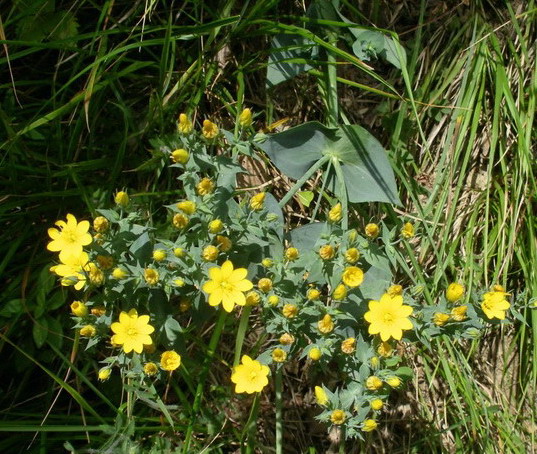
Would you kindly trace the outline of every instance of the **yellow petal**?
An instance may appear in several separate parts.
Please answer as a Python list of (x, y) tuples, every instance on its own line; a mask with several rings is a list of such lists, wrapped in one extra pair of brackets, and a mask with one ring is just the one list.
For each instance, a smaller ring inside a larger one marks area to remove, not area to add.
[(235, 283), (241, 281), (246, 278), (248, 272), (247, 269), (243, 268), (238, 268), (233, 271), (227, 280), (231, 283)]

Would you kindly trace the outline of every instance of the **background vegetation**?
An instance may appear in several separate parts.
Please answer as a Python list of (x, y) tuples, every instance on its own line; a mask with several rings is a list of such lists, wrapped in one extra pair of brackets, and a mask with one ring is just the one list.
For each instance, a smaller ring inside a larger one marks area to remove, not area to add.
[[(287, 126), (315, 119), (329, 124), (332, 100), (324, 92), (322, 75), (326, 67), (337, 70), (340, 119), (366, 127), (384, 144), (397, 174), (403, 208), (382, 204), (358, 207), (351, 224), (361, 229), (368, 221), (402, 215), (415, 220), (420, 239), (396, 270), (403, 285), (425, 284), (431, 298), (456, 279), (469, 287), (499, 283), (524, 302), (537, 293), (535, 110), (537, 89), (535, 1), (339, 1), (344, 16), (356, 24), (392, 32), (406, 50), (407, 64), (399, 69), (369, 48), (367, 68), (358, 63), (344, 38), (346, 27), (305, 17), (309, 2), (267, 1), (106, 1), (18, 0), (0, 5), (1, 72), (0, 113), (1, 180), (0, 305), (0, 349), (3, 365), (0, 369), (0, 430), (10, 433), (0, 441), (1, 452), (59, 452), (66, 439), (79, 450), (91, 439), (91, 447), (108, 453), (123, 449), (165, 451), (181, 445), (181, 427), (174, 433), (147, 409), (134, 427), (116, 418), (116, 400), (121, 383), (96, 384), (98, 365), (71, 348), (73, 342), (68, 310), (69, 292), (58, 288), (48, 271), (52, 257), (45, 251), (46, 229), (67, 211), (79, 217), (94, 216), (96, 207), (111, 205), (116, 189), (129, 187), (133, 196), (151, 204), (178, 191), (149, 140), (174, 129), (178, 112), (188, 112), (199, 121), (207, 117), (228, 128), (243, 105), (254, 109), (256, 129), (288, 117)], [(440, 339), (431, 349), (405, 351), (416, 380), (392, 402), (382, 425), (363, 445), (348, 446), (344, 452), (532, 452), (536, 451), (537, 312), (528, 310), (521, 321), (463, 345)], [(241, 422), (247, 419), (248, 404), (230, 396), (225, 380), (228, 370), (213, 372), (215, 406), (231, 409), (223, 413), (206, 405), (192, 452), (230, 452), (239, 449)], [(306, 371), (299, 368), (285, 371), (287, 452), (324, 452), (336, 443), (313, 423), (314, 409)], [(321, 56), (300, 56), (291, 63), (309, 65), (310, 70), (271, 88), (265, 83), (273, 36), (286, 31), (323, 40)], [(245, 187), (267, 182), (280, 197), (288, 184), (272, 167), (252, 163), (253, 178), (243, 181)], [(267, 392), (258, 423), (258, 450), (269, 453), (273, 437), (271, 399)], [(294, 201), (292, 223), (299, 224), (305, 215), (300, 200)], [(318, 25), (331, 25), (334, 42), (327, 42)], [(200, 332), (199, 345), (209, 342)]]

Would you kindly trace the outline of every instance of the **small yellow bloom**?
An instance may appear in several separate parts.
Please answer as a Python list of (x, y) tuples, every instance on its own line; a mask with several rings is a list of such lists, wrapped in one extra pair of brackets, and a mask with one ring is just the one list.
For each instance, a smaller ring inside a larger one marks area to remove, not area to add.
[(341, 349), (343, 353), (348, 354), (352, 354), (355, 352), (356, 348), (356, 339), (351, 337), (346, 339), (342, 342)]
[(388, 357), (392, 355), (393, 349), (392, 345), (388, 342), (381, 342), (377, 348), (377, 352), (380, 356), (384, 357)]
[(414, 227), (412, 223), (408, 222), (404, 224), (401, 230), (401, 236), (404, 238), (409, 239), (413, 237), (414, 235)]
[(80, 335), (84, 337), (94, 337), (96, 334), (96, 330), (95, 326), (91, 325), (84, 325), (80, 330)]
[(367, 389), (372, 391), (376, 391), (380, 389), (383, 385), (383, 384), (382, 380), (378, 377), (373, 375), (368, 377), (365, 384)]
[(100, 381), (104, 381), (108, 380), (111, 374), (111, 369), (106, 367), (107, 368), (101, 368), (98, 373), (98, 378)]
[(105, 314), (106, 313), (106, 309), (104, 307), (100, 306), (99, 306), (91, 309), (91, 314), (97, 317), (99, 317)]
[(232, 247), (232, 242), (228, 237), (221, 235), (217, 235), (216, 237), (216, 241), (218, 244), (218, 246), (222, 252), (226, 252), (230, 250)]
[(385, 342), (392, 338), (399, 340), (402, 338), (403, 331), (413, 329), (412, 323), (408, 317), (412, 314), (413, 310), (411, 306), (403, 305), (403, 298), (400, 294), (392, 298), (389, 294), (385, 293), (379, 301), (370, 300), (369, 305), (369, 311), (364, 314), (365, 320), (370, 323), (368, 331), (371, 335), (380, 334), (381, 340)]
[(279, 339), (279, 343), (283, 345), (291, 345), (293, 342), (294, 344), (295, 339), (293, 335), (289, 333), (285, 333), (281, 335)]
[(173, 252), (175, 257), (180, 258), (184, 257), (186, 254), (185, 250), (183, 248), (179, 247), (175, 248), (174, 248)]
[(189, 310), (191, 306), (191, 302), (190, 300), (186, 298), (182, 298), (179, 303), (179, 311), (183, 313), (188, 311)]
[(210, 233), (215, 234), (219, 233), (223, 230), (224, 226), (223, 222), (219, 219), (215, 219), (208, 223), (208, 230)]
[(467, 317), (467, 311), (468, 307), (464, 305), (463, 306), (459, 306), (455, 307), (451, 310), (451, 317), (454, 321), (459, 322), (464, 321)]
[(253, 360), (245, 354), (242, 358), (241, 363), (233, 369), (231, 380), (236, 385), (235, 390), (236, 393), (246, 393), (251, 394), (257, 392), (261, 392), (266, 385), (268, 385), (268, 378), (269, 370), (268, 366), (261, 364), (259, 361)]
[(345, 251), (345, 261), (348, 263), (353, 264), (357, 262), (360, 256), (360, 251), (356, 248), (350, 248)]
[(184, 287), (185, 285), (185, 283), (183, 279), (178, 278), (173, 281), (173, 283), (178, 287)]
[(83, 317), (87, 315), (88, 313), (88, 309), (87, 307), (83, 302), (79, 301), (74, 301), (70, 306), (71, 310), (73, 314), (74, 315), (78, 317)]
[(342, 275), (342, 280), (345, 285), (352, 288), (357, 287), (362, 284), (364, 277), (364, 272), (359, 268), (354, 266), (346, 267)]
[(314, 288), (310, 288), (309, 290), (308, 288), (306, 295), (307, 299), (311, 301), (315, 301), (320, 299), (321, 293), (318, 289)]
[(344, 284), (339, 284), (334, 290), (332, 294), (332, 298), (335, 300), (339, 301), (344, 299), (347, 295), (347, 290)]
[(117, 192), (114, 199), (116, 204), (122, 207), (126, 207), (129, 203), (130, 199), (127, 193), (123, 191), (118, 191), (120, 192)]
[(386, 382), (390, 387), (394, 388), (398, 388), (401, 384), (401, 380), (399, 377), (395, 376), (391, 377), (389, 377), (386, 381)]
[(331, 422), (336, 425), (340, 425), (344, 423), (346, 419), (346, 415), (344, 411), (339, 409), (335, 409), (337, 410), (332, 411), (330, 418)]
[(365, 234), (368, 238), (373, 239), (377, 237), (379, 235), (380, 229), (378, 225), (374, 223), (370, 223), (366, 225), (365, 230)]
[(270, 295), (268, 298), (268, 304), (272, 306), (276, 306), (279, 304), (280, 298), (276, 295)]
[(326, 334), (330, 333), (334, 328), (334, 323), (331, 316), (329, 314), (325, 314), (323, 318), (319, 321), (318, 322), (318, 328), (321, 333)]
[(188, 134), (193, 130), (193, 126), (191, 121), (189, 119), (186, 114), (182, 113), (179, 115), (178, 124), (178, 129), (181, 134)]
[(340, 203), (338, 203), (332, 207), (328, 214), (329, 221), (334, 223), (339, 222), (342, 218), (342, 207)]
[(241, 113), (239, 117), (239, 122), (240, 126), (244, 127), (248, 127), (251, 126), (252, 122), (252, 113), (250, 109), (249, 108), (245, 108)]
[(290, 247), (285, 250), (285, 258), (289, 261), (293, 261), (297, 260), (299, 256), (299, 252), (297, 248), (291, 247)]
[(167, 256), (166, 251), (161, 249), (158, 249), (153, 251), (153, 259), (158, 262), (160, 262), (167, 258), (165, 257)]
[(209, 178), (203, 178), (198, 184), (196, 188), (197, 190), (198, 195), (199, 195), (203, 196), (208, 195), (214, 192), (215, 186), (214, 182)]
[(403, 287), (400, 285), (393, 285), (388, 288), (387, 293), (392, 297), (394, 297), (398, 295), (402, 295), (403, 291)]
[(185, 215), (181, 213), (179, 213), (174, 215), (172, 222), (175, 228), (180, 229), (184, 229), (189, 223), (189, 218)]
[(379, 365), (380, 361), (378, 357), (376, 356), (374, 356), (369, 359), (370, 364), (373, 369), (377, 369)]
[(261, 263), (262, 263), (262, 266), (266, 268), (271, 268), (274, 264), (273, 260), (269, 258), (264, 258)]
[(290, 304), (285, 304), (282, 310), (282, 314), (287, 318), (295, 318), (298, 313), (298, 308), (296, 305)]
[(454, 302), (458, 300), (464, 296), (465, 290), (464, 286), (458, 283), (450, 283), (446, 291), (446, 299), (451, 302)]
[(244, 293), (252, 289), (253, 285), (246, 277), (248, 272), (246, 268), (240, 268), (234, 269), (233, 263), (228, 260), (223, 263), (221, 267), (211, 267), (208, 271), (210, 280), (204, 283), (202, 288), (204, 292), (208, 293), (209, 297), (208, 301), (210, 306), (218, 306), (221, 302), (225, 312), (231, 312), (234, 308), (235, 304), (243, 306), (246, 304), (246, 298)]
[(376, 421), (372, 419), (367, 419), (363, 421), (362, 431), (366, 432), (370, 432), (376, 429), (378, 425)]
[(262, 278), (259, 280), (257, 285), (260, 290), (266, 293), (268, 293), (271, 289), (272, 291), (273, 284), (271, 279), (267, 278)]
[(149, 362), (145, 364), (143, 368), (144, 372), (147, 376), (153, 376), (157, 374), (158, 370), (158, 369), (157, 365), (153, 362)]
[(56, 227), (48, 228), (48, 235), (52, 240), (47, 245), (48, 250), (54, 252), (59, 252), (60, 261), (66, 264), (83, 254), (83, 247), (89, 245), (92, 241), (92, 237), (89, 231), (90, 226), (89, 221), (85, 220), (77, 222), (75, 216), (70, 213), (66, 215), (66, 221), (60, 220), (55, 222)]
[(112, 272), (112, 277), (117, 280), (119, 280), (123, 279), (127, 276), (127, 272), (123, 269), (119, 267), (116, 267)]
[(177, 204), (177, 208), (184, 213), (188, 215), (193, 215), (191, 214), (195, 213), (197, 207), (195, 202), (188, 200), (184, 200), (186, 201), (182, 201)]
[(217, 260), (220, 251), (217, 247), (212, 245), (208, 245), (203, 249), (202, 253), (202, 257), (205, 261), (209, 262), (213, 262)]
[(180, 148), (182, 149), (177, 149), (172, 152), (170, 156), (171, 160), (175, 163), (184, 165), (188, 162), (190, 155), (188, 151), (184, 149)]
[(246, 306), (254, 306), (260, 303), (261, 298), (258, 292), (254, 291), (249, 291), (246, 295)]
[(98, 264), (99, 267), (103, 270), (107, 270), (113, 267), (114, 261), (113, 257), (108, 255), (97, 255), (96, 260)]
[(322, 354), (321, 350), (317, 347), (314, 347), (310, 349), (308, 353), (309, 358), (314, 361), (318, 361), (321, 358)]
[(157, 270), (151, 268), (148, 268), (144, 269), (144, 280), (150, 285), (155, 285), (158, 283), (159, 279), (159, 274)]
[(449, 314), (438, 312), (434, 314), (433, 319), (433, 323), (437, 326), (443, 326), (448, 322), (450, 318)]
[(372, 410), (377, 411), (381, 410), (383, 408), (384, 404), (382, 400), (380, 399), (375, 399), (370, 402), (370, 405), (372, 409)]
[(326, 244), (328, 245), (323, 245), (319, 250), (319, 256), (324, 260), (329, 260), (333, 259), (335, 255), (335, 251), (332, 245)]
[(277, 348), (273, 350), (272, 354), (272, 358), (274, 362), (276, 362), (281, 363), (285, 361), (287, 357), (287, 353), (282, 349), (281, 348)]
[(99, 233), (103, 233), (107, 231), (109, 228), (109, 224), (108, 220), (104, 217), (103, 216), (99, 216), (94, 219), (93, 223), (93, 227), (95, 231)]
[(316, 400), (319, 405), (324, 406), (328, 403), (329, 400), (327, 395), (323, 388), (319, 386), (315, 386), (314, 391)]
[(506, 311), (510, 308), (510, 304), (505, 297), (509, 294), (503, 291), (492, 291), (484, 294), (482, 304), (481, 302), (481, 307), (486, 316), (490, 319), (495, 318), (502, 320), (506, 318)]
[(250, 208), (254, 211), (259, 211), (263, 209), (265, 200), (266, 194), (264, 191), (253, 196), (252, 197), (249, 204)]
[(218, 134), (219, 130), (216, 124), (207, 119), (206, 118), (203, 122), (202, 133), (205, 138), (210, 140), (215, 138)]
[(104, 281), (104, 274), (101, 269), (99, 269), (95, 263), (89, 263), (87, 266), (86, 270), (87, 270), (90, 282), (95, 285), (98, 286), (102, 285)]
[(181, 362), (181, 356), (177, 353), (172, 350), (170, 351), (166, 351), (161, 354), (160, 364), (163, 370), (170, 371), (176, 370), (180, 366)]
[(149, 315), (141, 315), (140, 317), (135, 309), (131, 309), (128, 313), (122, 311), (119, 316), (119, 321), (112, 323), (111, 328), (114, 334), (111, 339), (113, 346), (123, 346), (124, 353), (129, 353), (133, 351), (141, 354), (145, 345), (152, 345), (153, 341), (150, 334), (154, 332), (154, 327), (149, 324)]

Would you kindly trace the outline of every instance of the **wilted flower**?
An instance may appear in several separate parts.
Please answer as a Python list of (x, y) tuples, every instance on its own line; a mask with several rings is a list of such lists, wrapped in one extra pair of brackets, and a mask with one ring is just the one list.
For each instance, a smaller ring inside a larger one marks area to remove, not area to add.
[(158, 283), (159, 279), (159, 274), (157, 270), (151, 268), (147, 268), (145, 269), (144, 270), (144, 278), (146, 282), (150, 285), (155, 285)]
[(318, 328), (321, 333), (326, 334), (330, 333), (334, 328), (334, 323), (331, 316), (329, 314), (325, 314), (323, 318), (319, 321), (318, 322)]
[(266, 293), (272, 290), (273, 284), (272, 285), (272, 280), (268, 278), (262, 278), (259, 280), (257, 285), (260, 290)]
[(409, 239), (413, 237), (414, 235), (414, 226), (409, 222), (408, 222), (404, 224), (401, 230), (401, 236), (404, 238)]
[(332, 207), (328, 214), (329, 221), (335, 223), (335, 222), (339, 222), (342, 218), (342, 207), (340, 203), (338, 203)]
[(285, 333), (281, 335), (279, 339), (279, 343), (283, 345), (291, 345), (295, 340), (294, 336), (289, 333)]
[(266, 194), (264, 191), (253, 196), (250, 200), (250, 205), (249, 203), (250, 208), (254, 211), (259, 211), (263, 209), (265, 200)]
[(208, 262), (213, 262), (217, 260), (220, 251), (219, 250), (216, 246), (212, 245), (208, 245), (203, 249), (202, 254), (203, 259)]
[(437, 326), (443, 326), (448, 322), (450, 318), (449, 314), (438, 312), (434, 314), (433, 319), (433, 323)]
[(219, 130), (216, 124), (207, 119), (206, 118), (203, 122), (202, 133), (205, 138), (210, 140), (215, 138), (218, 134)]
[(355, 352), (356, 348), (356, 339), (351, 337), (346, 339), (342, 342), (341, 349), (343, 353), (347, 354), (351, 354)]
[(344, 284), (339, 284), (334, 290), (332, 294), (332, 298), (335, 300), (343, 300), (347, 295), (347, 290)]
[(465, 320), (467, 317), (467, 310), (469, 308), (465, 305), (461, 306), (454, 307), (451, 311), (451, 318), (455, 321), (459, 322)]

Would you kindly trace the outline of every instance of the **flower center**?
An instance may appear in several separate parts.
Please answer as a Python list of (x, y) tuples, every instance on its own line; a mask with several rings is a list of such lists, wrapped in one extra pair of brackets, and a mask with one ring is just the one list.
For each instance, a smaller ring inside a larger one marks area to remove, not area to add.
[(384, 323), (392, 323), (394, 319), (393, 313), (387, 312), (385, 314), (384, 312), (383, 319)]
[(249, 377), (251, 381), (255, 381), (257, 378), (258, 373), (255, 371), (251, 371)]
[(222, 281), (220, 284), (221, 289), (225, 291), (232, 291), (234, 287), (233, 286), (233, 285), (226, 281)]
[(126, 330), (127, 335), (131, 337), (134, 337), (138, 335), (138, 332), (136, 328), (132, 328), (132, 327)]
[(65, 241), (69, 243), (76, 243), (78, 239), (78, 237), (76, 231), (72, 229), (64, 229), (62, 232), (63, 236)]

